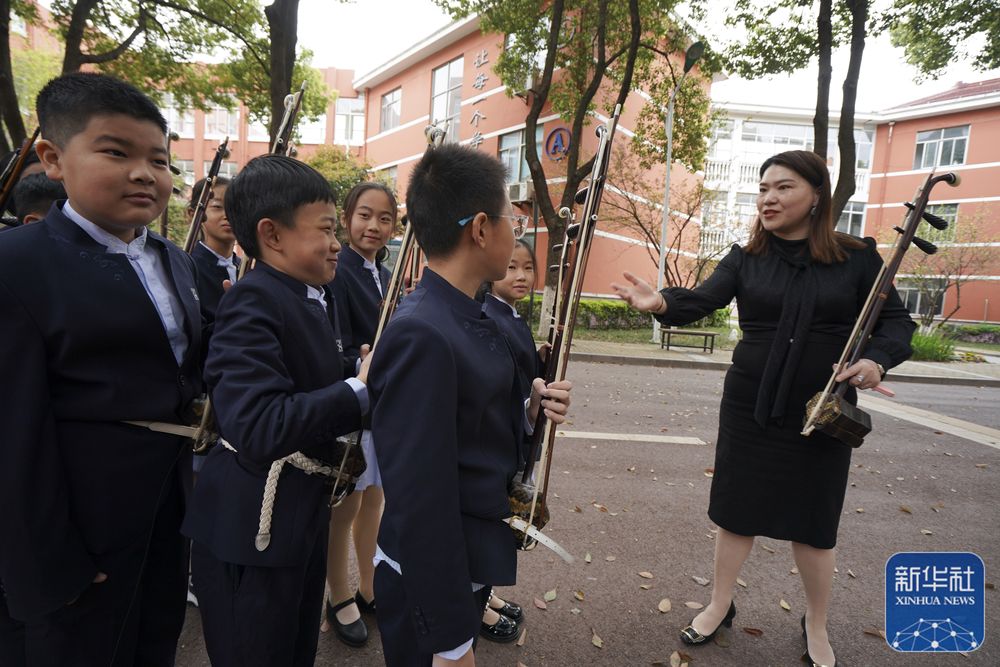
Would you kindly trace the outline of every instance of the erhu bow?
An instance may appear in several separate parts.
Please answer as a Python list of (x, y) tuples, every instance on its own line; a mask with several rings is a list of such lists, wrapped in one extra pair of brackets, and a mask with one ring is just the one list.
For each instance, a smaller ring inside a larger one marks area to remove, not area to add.
[(298, 91), (286, 96), (284, 102), (284, 113), (273, 143), (271, 147), (270, 153), (288, 156), (292, 156), (291, 136), (294, 129), (297, 116), (300, 109), (306, 85), (304, 80)]
[(0, 216), (4, 213), (15, 186), (19, 179), (31, 150), (40, 133), (40, 126), (21, 144), (0, 173)]
[(217, 148), (210, 167), (198, 196), (191, 224), (183, 247), (185, 252), (191, 254), (196, 247), (207, 210), (207, 206), (212, 197), (212, 193), (223, 161), (229, 155), (228, 146), (229, 137), (227, 135)]
[[(621, 109), (619, 104), (607, 124), (595, 128), (599, 139), (588, 186), (575, 194), (575, 203), (583, 205), (580, 221), (574, 223), (574, 216), (568, 208), (560, 209), (559, 216), (569, 221), (561, 249), (560, 263), (549, 268), (558, 272), (557, 288), (550, 316), (549, 345), (544, 379), (546, 384), (565, 380), (573, 334), (588, 259), (593, 240), (610, 161), (612, 144)], [(522, 548), (528, 549), (534, 546), (532, 541), (540, 541), (570, 563), (573, 557), (539, 531), (548, 522), (547, 496), (556, 428), (539, 407), (524, 472), (520, 480), (513, 483), (510, 492), (511, 509), (514, 515), (509, 522), (522, 541)], [(532, 484), (536, 457), (542, 472), (536, 483)]]
[(893, 286), (893, 280), (911, 243), (928, 255), (938, 252), (934, 244), (914, 236), (922, 219), (937, 230), (948, 228), (948, 221), (925, 211), (932, 187), (942, 181), (955, 188), (961, 180), (953, 171), (936, 177), (932, 172), (917, 192), (913, 203), (906, 202), (905, 206), (909, 209), (902, 227), (893, 228), (899, 234), (890, 259), (880, 270), (834, 371), (823, 391), (816, 394), (807, 404), (802, 435), (808, 436), (817, 429), (852, 447), (860, 447), (865, 436), (872, 430), (870, 415), (847, 401), (844, 396), (849, 386), (849, 379), (836, 383), (836, 376), (860, 359), (874, 330), (885, 302)]

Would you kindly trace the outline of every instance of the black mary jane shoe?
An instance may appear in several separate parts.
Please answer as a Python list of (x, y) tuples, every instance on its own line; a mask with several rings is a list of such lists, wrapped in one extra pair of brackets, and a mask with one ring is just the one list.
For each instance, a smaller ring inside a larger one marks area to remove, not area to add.
[(517, 623), (523, 622), (524, 617), (523, 610), (521, 606), (506, 600), (505, 603), (501, 608), (497, 608), (489, 607), (502, 616), (503, 616)]
[(355, 595), (354, 600), (362, 614), (376, 615), (376, 603), (373, 598), (370, 602), (366, 601), (358, 589)]
[(721, 626), (731, 627), (736, 613), (735, 603), (731, 601), (731, 605), (724, 618), (714, 631), (707, 635), (703, 635), (693, 628), (693, 625), (690, 624), (681, 631), (680, 636), (683, 643), (690, 645), (700, 645), (708, 642), (714, 638)]
[(368, 638), (368, 630), (364, 621), (360, 618), (349, 624), (343, 624), (336, 618), (336, 613), (350, 605), (355, 603), (355, 598), (348, 598), (348, 599), (334, 606), (327, 601), (326, 606), (326, 612), (327, 620), (334, 629), (337, 636), (343, 643), (355, 648), (364, 646), (367, 642)]
[(808, 637), (805, 622), (805, 615), (803, 615), (801, 619), (802, 635), (806, 642), (807, 648), (805, 653), (801, 657), (801, 661), (810, 665), (810, 667), (844, 667), (843, 663), (840, 662), (835, 659), (834, 664), (829, 666), (819, 663), (812, 659), (808, 651)]
[(521, 628), (516, 622), (505, 616), (498, 613), (498, 621), (492, 625), (481, 623), (480, 636), (488, 640), (499, 643), (508, 643), (516, 641), (519, 637), (521, 633)]

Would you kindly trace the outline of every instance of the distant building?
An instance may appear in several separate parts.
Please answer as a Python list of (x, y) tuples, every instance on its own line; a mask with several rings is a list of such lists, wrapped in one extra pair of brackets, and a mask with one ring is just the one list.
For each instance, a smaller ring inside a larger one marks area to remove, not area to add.
[[(919, 234), (938, 244), (941, 253), (956, 252), (962, 249), (990, 249), (991, 261), (978, 269), (961, 289), (960, 307), (953, 319), (971, 321), (1000, 322), (1000, 78), (973, 83), (959, 83), (946, 92), (913, 101), (882, 112), (878, 115), (871, 188), (869, 192), (866, 233), (881, 240), (890, 238), (890, 228), (901, 223), (905, 215), (904, 202), (911, 201), (916, 190), (931, 172), (953, 171), (963, 179), (958, 187), (936, 186), (930, 200), (932, 212), (952, 222), (951, 228), (942, 233), (924, 226)], [(948, 314), (955, 306), (955, 289), (949, 289), (942, 302), (927, 302), (915, 287), (910, 275), (899, 274), (897, 287), (912, 312), (932, 311), (936, 315)], [(974, 229), (962, 228), (974, 224)]]

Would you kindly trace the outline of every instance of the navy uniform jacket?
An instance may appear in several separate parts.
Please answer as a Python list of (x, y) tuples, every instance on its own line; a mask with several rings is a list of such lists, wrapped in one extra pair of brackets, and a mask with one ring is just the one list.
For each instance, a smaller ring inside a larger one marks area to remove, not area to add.
[(370, 271), (363, 266), (364, 258), (350, 247), (345, 247), (339, 256), (337, 273), (330, 285), (339, 309), (341, 327), (344, 343), (344, 355), (347, 360), (353, 361), (359, 358), (361, 344), (372, 344), (377, 326), (384, 293), (391, 279), (391, 272), (379, 263), (378, 264), (382, 292), (380, 292)]
[(287, 463), (280, 477), (272, 518), (270, 546), (261, 553), (255, 547), (266, 476), (272, 462), (296, 451), (331, 462), (335, 438), (360, 428), (361, 406), (353, 389), (344, 381), (345, 369), (337, 326), (335, 305), (327, 291), (327, 313), (317, 301), (306, 297), (306, 285), (261, 262), (225, 294), (219, 307), (204, 373), (221, 434), (239, 453), (217, 446), (206, 456), (183, 527), (183, 533), (208, 548), (218, 559), (237, 564), (271, 567), (299, 566), (307, 560), (317, 532), (330, 519), (325, 477), (307, 474)]
[(524, 405), (510, 348), (496, 323), (483, 316), (480, 303), (460, 292), (431, 270), (425, 270), (418, 288), (403, 301), (380, 340), (368, 376), (373, 399), (373, 438), (384, 486), (385, 508), (377, 541), (382, 551), (401, 565), (403, 584), (418, 630), (419, 652), (432, 653), (453, 649), (477, 634), (483, 609), (476, 609), (470, 584), (513, 585), (516, 575), (515, 537), (503, 519), (511, 515), (507, 487), (517, 470), (524, 423)]
[[(196, 277), (202, 312), (206, 321), (210, 323), (214, 321), (219, 302), (224, 292), (222, 284), (224, 280), (229, 280), (229, 275), (225, 267), (219, 265), (217, 256), (201, 243), (197, 243), (191, 254), (197, 270)], [(240, 263), (240, 258), (234, 256), (234, 263), (238, 270)]]
[(33, 618), (61, 607), (86, 589), (109, 555), (147, 538), (161, 489), (179, 474), (186, 485), (190, 479), (190, 440), (120, 423), (123, 419), (193, 423), (186, 411), (200, 391), (201, 324), (192, 259), (175, 246), (150, 231), (148, 240), (160, 253), (183, 308), (188, 347), (182, 363), (178, 365), (157, 311), (125, 254), (112, 254), (62, 213), (59, 201), (42, 222), (5, 232), (0, 238), (0, 377), (0, 438), (0, 574), (14, 618)]

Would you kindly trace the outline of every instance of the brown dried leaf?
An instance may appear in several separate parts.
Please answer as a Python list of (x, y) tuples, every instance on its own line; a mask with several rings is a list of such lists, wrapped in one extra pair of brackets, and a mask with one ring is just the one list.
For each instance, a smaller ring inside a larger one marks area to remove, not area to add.
[(661, 613), (666, 613), (672, 610), (672, 606), (671, 601), (667, 598), (663, 598), (659, 603), (657, 607)]
[(541, 610), (546, 610), (547, 608), (547, 604), (542, 600), (538, 598), (534, 598), (534, 603), (535, 607)]
[(736, 580), (737, 584), (743, 588), (747, 588), (747, 584), (745, 581), (738, 577)]
[(583, 591), (579, 590), (578, 590), (574, 592), (574, 596), (577, 600), (582, 601), (584, 601), (585, 597)]
[(684, 603), (687, 608), (698, 610), (704, 608), (704, 605), (700, 603), (692, 601), (688, 601)]
[(988, 467), (988, 464), (986, 463), (978, 463), (980, 464), (975, 464), (976, 468), (984, 469)]
[(519, 638), (516, 643), (517, 646), (522, 647), (525, 645), (527, 630), (526, 628), (522, 628), (521, 634)]
[(857, 575), (850, 569), (848, 569), (847, 574), (852, 578), (857, 578)]
[(926, 535), (926, 536), (933, 535), (932, 531), (928, 529), (922, 529), (920, 530), (921, 534)]
[(579, 505), (575, 506), (573, 511), (577, 513), (582, 513), (582, 509)]
[(742, 630), (745, 633), (755, 637), (759, 637), (763, 635), (763, 631), (757, 628), (749, 627), (743, 627)]
[(643, 571), (638, 573), (638, 577), (639, 576), (645, 579), (653, 579), (654, 575), (651, 573), (647, 571)]
[(865, 511), (865, 509), (860, 507), (855, 509), (856, 513), (864, 513)]
[(912, 514), (912, 509), (905, 505), (900, 505), (899, 508), (900, 511), (908, 514)]
[(647, 590), (651, 589), (652, 585), (650, 584), (641, 584), (640, 587), (643, 590)]
[(714, 643), (722, 648), (728, 648), (730, 645), (728, 632), (718, 632), (714, 639)]
[(791, 606), (783, 599), (781, 599), (779, 603), (781, 607), (782, 608), (787, 611), (791, 611)]
[(616, 560), (616, 557), (613, 555), (608, 555), (610, 556), (606, 556), (605, 560), (608, 562), (612, 562)]
[(985, 585), (985, 589), (990, 590), (995, 590), (995, 584), (992, 582), (986, 582)]
[(703, 577), (697, 576), (693, 576), (692, 579), (698, 584), (702, 586), (707, 586), (710, 582), (710, 580)]
[(592, 557), (591, 555), (588, 551), (585, 555), (584, 560), (587, 564), (592, 562)]
[(553, 589), (548, 591), (544, 594), (544, 598), (545, 602), (550, 602), (554, 601), (557, 597), (557, 590)]
[(679, 667), (683, 661), (678, 651), (674, 651), (670, 657), (670, 663), (671, 667)]
[(592, 644), (598, 648), (603, 648), (604, 644), (603, 640), (597, 635), (595, 630), (592, 627)]
[(798, 574), (799, 572), (797, 566), (795, 567), (793, 567), (790, 571), (791, 574)]
[(883, 639), (885, 639), (885, 633), (882, 629), (876, 628), (866, 628), (863, 630), (863, 634)]
[(593, 503), (593, 506), (597, 509), (602, 512), (607, 513), (608, 511), (607, 507), (601, 504), (597, 503)]

